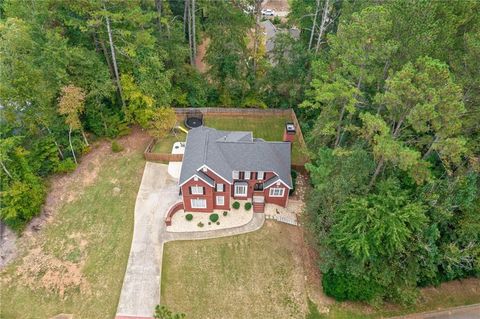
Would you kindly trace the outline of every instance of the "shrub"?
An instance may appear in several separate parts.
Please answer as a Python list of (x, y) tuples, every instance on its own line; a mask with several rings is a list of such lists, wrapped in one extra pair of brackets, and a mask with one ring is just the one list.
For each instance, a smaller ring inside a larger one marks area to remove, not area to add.
[(211, 225), (211, 222), (208, 222), (208, 225)]
[(290, 189), (289, 194), (290, 195), (292, 195), (294, 192), (296, 188), (296, 179), (297, 181), (298, 172), (295, 170), (291, 170), (292, 184), (292, 189)]
[(123, 151), (123, 146), (119, 144), (116, 140), (113, 140), (111, 144), (111, 148), (114, 153), (117, 153)]
[(371, 301), (381, 293), (382, 287), (375, 282), (366, 280), (347, 273), (334, 273), (331, 269), (329, 271), (323, 274), (322, 281), (323, 290), (328, 295), (340, 301), (350, 300), (357, 301)]
[(240, 203), (237, 201), (235, 201), (232, 205), (233, 208), (235, 209), (239, 209), (240, 207)]
[(187, 221), (191, 221), (193, 219), (193, 215), (191, 214), (187, 214), (185, 217)]
[(220, 222), (218, 221), (215, 223), (218, 225), (220, 225)]
[(77, 165), (75, 163), (72, 158), (67, 158), (59, 163), (55, 170), (56, 173), (66, 173), (71, 172), (75, 170)]
[(223, 216), (227, 216), (228, 214), (227, 210), (226, 212), (225, 210), (223, 213)]
[(200, 222), (196, 225), (201, 228), (202, 227), (205, 225), (201, 222)]
[(215, 223), (216, 222), (218, 221), (219, 217), (219, 215), (215, 213), (213, 215), (212, 213), (209, 217), (210, 220)]
[(244, 206), (245, 210), (249, 211), (252, 207), (252, 203), (248, 202), (246, 202)]

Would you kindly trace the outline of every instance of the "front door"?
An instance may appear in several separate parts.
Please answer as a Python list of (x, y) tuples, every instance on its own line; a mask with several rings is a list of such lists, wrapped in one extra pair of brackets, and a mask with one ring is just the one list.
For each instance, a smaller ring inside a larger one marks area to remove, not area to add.
[(254, 186), (254, 191), (263, 191), (263, 183), (256, 183)]

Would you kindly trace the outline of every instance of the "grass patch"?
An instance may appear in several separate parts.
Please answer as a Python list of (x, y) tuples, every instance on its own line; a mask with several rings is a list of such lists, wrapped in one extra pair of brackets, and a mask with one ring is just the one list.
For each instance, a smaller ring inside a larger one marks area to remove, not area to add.
[(304, 282), (303, 264), (298, 255), (298, 246), (302, 242), (297, 230), (286, 225), (267, 222), (261, 230), (244, 235), (200, 241), (192, 241), (170, 242), (165, 245), (162, 274), (162, 303), (171, 309), (185, 313), (188, 318), (217, 318), (220, 313), (222, 318), (304, 318), (307, 300)]
[[(71, 201), (65, 199), (62, 207), (55, 214), (54, 220), (48, 224), (33, 238), (23, 238), (19, 248), (20, 256), (1, 273), (1, 318), (49, 318), (60, 313), (71, 313), (76, 318), (112, 318), (115, 314), (129, 253), (132, 235), (135, 200), (145, 164), (142, 155), (143, 147), (129, 153), (111, 154), (109, 146), (101, 161), (94, 166), (98, 167), (97, 175), (94, 181), (83, 188), (74, 183), (69, 192), (75, 195)], [(58, 194), (63, 197), (68, 194)]]
[(153, 154), (154, 153), (171, 153), (173, 145), (176, 142), (182, 142), (186, 141), (186, 135), (184, 132), (178, 131), (176, 136), (172, 134), (170, 134), (163, 138), (158, 140), (152, 149)]
[[(254, 136), (258, 138), (262, 138), (268, 141), (282, 141), (285, 123), (292, 121), (288, 115), (273, 115), (253, 117), (245, 116), (246, 117), (238, 116), (232, 117), (207, 115), (204, 117), (205, 125), (214, 128), (222, 130), (252, 131)], [(300, 144), (297, 137), (292, 145), (292, 163), (303, 163), (307, 157), (306, 156), (306, 151)]]

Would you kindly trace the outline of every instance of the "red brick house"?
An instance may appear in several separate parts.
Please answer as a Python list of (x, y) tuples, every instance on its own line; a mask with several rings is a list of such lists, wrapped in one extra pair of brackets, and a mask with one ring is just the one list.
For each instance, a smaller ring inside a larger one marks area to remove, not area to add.
[(190, 130), (188, 134), (179, 182), (185, 211), (196, 212), (211, 212), (215, 209), (229, 210), (234, 200), (245, 200), (253, 202), (254, 212), (263, 212), (265, 203), (271, 203), (286, 207), (288, 199), (289, 192), (292, 187), (291, 170), (291, 135), (285, 134), (283, 142), (268, 142), (262, 139), (254, 138), (252, 132), (239, 132), (221, 131), (206, 127), (200, 127)]

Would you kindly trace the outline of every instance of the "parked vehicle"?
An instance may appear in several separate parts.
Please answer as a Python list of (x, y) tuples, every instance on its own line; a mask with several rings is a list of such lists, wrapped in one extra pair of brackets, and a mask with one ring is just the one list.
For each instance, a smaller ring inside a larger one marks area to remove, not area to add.
[(261, 12), (263, 16), (275, 16), (275, 11), (271, 9), (263, 9)]

